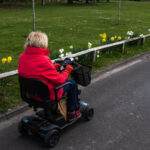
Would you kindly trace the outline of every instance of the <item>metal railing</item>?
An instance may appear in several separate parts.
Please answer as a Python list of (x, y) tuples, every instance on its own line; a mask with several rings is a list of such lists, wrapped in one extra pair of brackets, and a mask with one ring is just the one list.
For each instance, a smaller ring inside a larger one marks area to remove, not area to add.
[[(84, 55), (89, 53), (93, 53), (93, 61), (97, 60), (96, 59), (96, 51), (98, 51), (108, 48), (116, 46), (121, 45), (121, 50), (123, 54), (125, 50), (125, 44), (133, 41), (140, 40), (141, 40), (141, 45), (144, 45), (145, 41), (145, 37), (146, 38), (150, 37), (150, 34), (147, 35), (144, 35), (139, 37), (131, 38), (133, 39), (124, 40), (117, 42), (109, 44), (96, 47), (82, 51), (79, 52), (74, 54), (70, 55), (70, 57), (76, 57)], [(14, 71), (7, 72), (0, 74), (0, 79), (13, 76), (18, 74), (18, 70), (12, 70)], [(52, 60), (54, 62), (56, 60), (60, 59), (59, 57), (58, 59)]]

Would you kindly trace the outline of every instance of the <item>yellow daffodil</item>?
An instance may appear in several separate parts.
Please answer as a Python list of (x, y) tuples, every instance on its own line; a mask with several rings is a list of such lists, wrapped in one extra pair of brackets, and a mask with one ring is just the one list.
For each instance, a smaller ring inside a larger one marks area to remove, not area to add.
[(89, 49), (93, 46), (89, 45), (88, 48)]
[(120, 36), (118, 36), (118, 40), (121, 40), (123, 38)]
[(9, 64), (12, 60), (12, 57), (10, 55), (7, 59), (7, 60)]
[(105, 39), (106, 39), (107, 35), (108, 34), (104, 33), (103, 34), (102, 38)]
[(102, 33), (104, 34), (99, 34), (99, 35), (101, 38), (106, 39), (107, 36), (106, 33)]
[(7, 61), (7, 58), (2, 58), (1, 60), (4, 65)]
[(104, 37), (102, 40), (103, 43), (107, 41), (106, 40)]
[(115, 38), (113, 37), (111, 37), (111, 41), (114, 41)]

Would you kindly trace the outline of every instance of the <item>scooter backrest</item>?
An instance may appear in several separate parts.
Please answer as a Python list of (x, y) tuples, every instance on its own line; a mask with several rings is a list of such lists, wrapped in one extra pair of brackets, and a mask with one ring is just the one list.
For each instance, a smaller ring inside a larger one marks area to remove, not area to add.
[[(20, 90), (22, 99), (31, 105), (38, 105), (38, 103), (41, 107), (43, 102), (43, 106), (44, 105), (46, 105), (46, 103), (50, 103), (50, 95), (48, 87), (45, 83), (37, 79), (33, 78), (26, 78), (19, 76), (19, 78)], [(37, 97), (41, 99), (43, 101), (41, 102), (34, 102), (36, 101), (31, 99), (33, 98), (31, 97)]]

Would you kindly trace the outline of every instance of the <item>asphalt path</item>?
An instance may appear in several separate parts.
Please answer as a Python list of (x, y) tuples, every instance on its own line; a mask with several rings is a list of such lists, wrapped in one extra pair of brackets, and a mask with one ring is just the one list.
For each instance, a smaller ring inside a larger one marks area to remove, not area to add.
[[(92, 84), (82, 90), (81, 99), (86, 101), (93, 107), (95, 111), (95, 115), (92, 121), (88, 122), (82, 120), (70, 127), (64, 130), (63, 134), (61, 136), (59, 143), (53, 150), (150, 150), (150, 57), (145, 58), (141, 58), (130, 63), (124, 65), (119, 68), (115, 68), (104, 74), (96, 73), (97, 78), (92, 81)], [(9, 120), (0, 123), (0, 150), (41, 150), (45, 149), (41, 146), (40, 140), (33, 138), (21, 138), (17, 130), (17, 126), (20, 119), (23, 116), (32, 112), (29, 110), (22, 114), (14, 117)]]

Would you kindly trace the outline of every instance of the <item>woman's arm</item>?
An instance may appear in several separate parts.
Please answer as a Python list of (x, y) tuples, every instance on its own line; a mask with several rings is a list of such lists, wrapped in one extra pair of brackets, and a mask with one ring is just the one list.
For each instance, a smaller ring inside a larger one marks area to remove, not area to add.
[(43, 70), (41, 74), (42, 76), (43, 77), (47, 79), (48, 79), (48, 81), (52, 83), (56, 86), (57, 86), (64, 83), (64, 81), (65, 83), (71, 71), (70, 69), (68, 72), (68, 69), (63, 71), (62, 73), (57, 72), (57, 71), (54, 65), (48, 56), (48, 59), (46, 55), (46, 59), (44, 60), (46, 60), (43, 65), (43, 69), (41, 70)]

